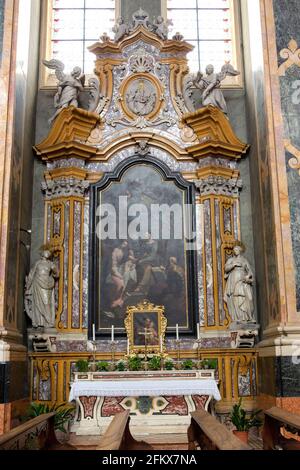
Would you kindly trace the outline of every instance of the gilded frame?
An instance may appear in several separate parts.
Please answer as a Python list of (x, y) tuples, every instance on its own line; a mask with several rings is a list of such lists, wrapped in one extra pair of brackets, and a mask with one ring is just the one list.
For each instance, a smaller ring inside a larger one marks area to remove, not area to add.
[[(156, 354), (165, 353), (166, 349), (165, 344), (165, 336), (167, 324), (167, 320), (164, 314), (164, 306), (157, 306), (147, 301), (144, 301), (135, 306), (128, 306), (126, 312), (126, 317), (124, 322), (128, 340), (129, 341), (128, 350), (128, 354)], [(145, 333), (141, 332), (141, 328), (145, 330)], [(146, 341), (148, 337), (151, 341)], [(140, 325), (145, 325), (144, 328)], [(141, 338), (138, 337), (140, 333)]]

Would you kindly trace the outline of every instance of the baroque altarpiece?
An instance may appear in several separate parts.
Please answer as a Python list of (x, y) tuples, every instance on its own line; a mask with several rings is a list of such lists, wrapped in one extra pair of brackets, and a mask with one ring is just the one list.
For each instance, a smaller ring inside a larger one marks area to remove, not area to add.
[[(236, 332), (232, 327), (232, 319), (224, 300), (226, 263), (231, 256), (237, 240), (241, 240), (240, 219), (240, 193), (242, 189), (239, 167), (240, 158), (246, 158), (248, 146), (237, 138), (226, 115), (215, 106), (207, 106), (194, 110), (189, 84), (188, 54), (193, 47), (177, 34), (172, 40), (161, 37), (138, 23), (136, 29), (113, 41), (106, 35), (88, 49), (95, 54), (95, 73), (98, 79), (91, 82), (90, 105), (88, 111), (71, 105), (58, 114), (46, 138), (35, 147), (36, 154), (45, 164), (44, 178), (41, 182), (45, 207), (44, 242), (51, 247), (59, 276), (55, 286), (55, 328), (45, 329), (42, 335), (47, 338), (48, 351), (31, 351), (31, 400), (62, 403), (68, 401), (69, 387), (76, 362), (81, 359), (90, 359), (92, 352), (91, 341), (95, 332), (95, 356), (98, 362), (111, 359), (110, 338), (111, 330), (114, 325), (116, 360), (121, 359), (128, 350), (124, 324), (126, 309), (146, 299), (156, 305), (163, 305), (167, 322), (165, 344), (168, 355), (176, 359), (175, 337), (178, 332), (181, 340), (180, 352), (182, 359), (195, 359), (198, 351), (202, 359), (216, 359), (221, 400), (216, 405), (216, 412), (226, 414), (241, 396), (247, 409), (255, 408), (257, 388), (257, 353), (255, 347), (236, 347)], [(128, 205), (129, 218), (125, 224), (125, 233), (130, 222), (130, 207), (134, 204), (175, 206), (181, 208), (189, 206), (189, 224), (183, 223), (183, 238), (155, 236), (145, 228), (143, 239), (129, 239), (121, 233), (119, 218), (115, 239), (102, 239), (98, 236), (101, 207), (117, 206), (121, 202)], [(126, 257), (123, 289), (111, 275), (111, 264), (117, 266), (119, 253)], [(114, 404), (102, 402), (102, 416), (110, 416), (112, 408), (121, 411), (123, 404), (116, 398)], [(88, 416), (92, 406), (91, 399), (83, 403), (82, 412)], [(185, 233), (187, 224), (191, 227), (191, 233)], [(181, 406), (179, 414), (189, 413)], [(29, 336), (30, 342), (35, 334), (31, 331)], [(171, 411), (176, 405), (167, 403)], [(192, 249), (188, 243), (197, 244)]]

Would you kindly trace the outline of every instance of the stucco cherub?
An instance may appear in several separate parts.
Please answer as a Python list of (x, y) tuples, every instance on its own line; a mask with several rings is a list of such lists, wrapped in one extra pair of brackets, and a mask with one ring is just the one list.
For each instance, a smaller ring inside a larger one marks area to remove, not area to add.
[(69, 75), (65, 74), (64, 71), (65, 66), (62, 62), (56, 59), (53, 59), (49, 61), (44, 60), (43, 62), (45, 66), (53, 70), (55, 70), (55, 74), (59, 82), (57, 92), (54, 98), (54, 106), (56, 110), (55, 114), (49, 119), (49, 124), (53, 124), (52, 123), (61, 111), (61, 110), (70, 106), (79, 107), (78, 96), (79, 98), (79, 92), (84, 90), (85, 76), (82, 72), (80, 67), (74, 67), (72, 71)]

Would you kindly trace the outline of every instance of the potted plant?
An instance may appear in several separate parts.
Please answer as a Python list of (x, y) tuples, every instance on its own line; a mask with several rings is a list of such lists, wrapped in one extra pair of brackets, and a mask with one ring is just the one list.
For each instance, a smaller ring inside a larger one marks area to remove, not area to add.
[(161, 357), (159, 356), (155, 356), (155, 355), (151, 357), (151, 358), (148, 362), (148, 366), (149, 370), (160, 370), (161, 368)]
[(182, 362), (182, 368), (185, 370), (192, 370), (194, 367), (194, 362), (190, 359), (188, 359)]
[(249, 417), (247, 417), (247, 413), (245, 409), (242, 408), (242, 399), (241, 397), (238, 403), (234, 405), (230, 416), (231, 421), (236, 428), (233, 432), (239, 439), (248, 444), (249, 430), (253, 427), (259, 427), (263, 422), (256, 416), (262, 411), (260, 410), (251, 413)]
[(97, 370), (101, 372), (108, 372), (109, 370), (109, 363), (106, 361), (101, 361), (97, 363)]
[(167, 360), (166, 360), (164, 364), (164, 368), (167, 370), (173, 370), (174, 368), (174, 364), (173, 360), (169, 359)]
[(34, 418), (43, 414), (54, 412), (56, 413), (54, 419), (54, 428), (56, 432), (57, 437), (60, 441), (64, 440), (68, 440), (69, 434), (69, 425), (74, 415), (74, 406), (64, 403), (58, 405), (56, 404), (48, 405), (50, 404), (32, 402), (27, 413), (27, 418)]
[(75, 365), (76, 366), (76, 370), (83, 373), (88, 372), (89, 368), (89, 365), (87, 360), (78, 360)]
[(138, 371), (142, 369), (142, 359), (136, 355), (135, 355), (128, 357), (128, 369), (131, 371)]
[(217, 369), (218, 364), (218, 360), (216, 359), (203, 359), (200, 363), (201, 370), (202, 369), (208, 370), (211, 369)]
[(116, 366), (116, 370), (120, 372), (122, 372), (126, 370), (126, 363), (123, 361), (121, 360), (117, 362)]

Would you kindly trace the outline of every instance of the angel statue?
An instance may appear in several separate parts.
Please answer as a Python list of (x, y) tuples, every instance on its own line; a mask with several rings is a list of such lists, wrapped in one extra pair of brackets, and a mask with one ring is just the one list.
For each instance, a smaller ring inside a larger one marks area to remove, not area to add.
[(226, 115), (228, 114), (226, 102), (222, 92), (220, 88), (221, 82), (228, 76), (235, 76), (241, 73), (233, 68), (232, 64), (226, 63), (222, 68), (220, 73), (214, 73), (214, 66), (210, 64), (206, 68), (206, 77), (199, 71), (194, 81), (193, 82), (196, 88), (203, 90), (202, 97), (202, 105), (205, 106), (211, 105), (216, 107), (220, 109)]
[(74, 67), (70, 75), (63, 73), (65, 65), (60, 61), (55, 59), (49, 61), (43, 60), (43, 64), (51, 70), (55, 70), (55, 74), (59, 82), (57, 92), (54, 98), (54, 106), (57, 110), (50, 120), (49, 119), (49, 124), (53, 124), (52, 123), (61, 111), (61, 110), (70, 106), (79, 107), (78, 100), (79, 92), (84, 90), (85, 76), (82, 72), (80, 67)]

